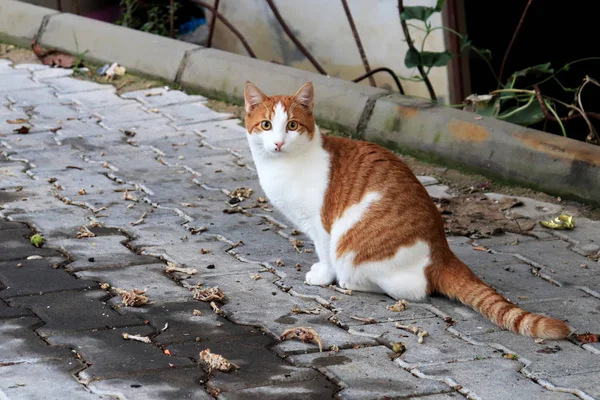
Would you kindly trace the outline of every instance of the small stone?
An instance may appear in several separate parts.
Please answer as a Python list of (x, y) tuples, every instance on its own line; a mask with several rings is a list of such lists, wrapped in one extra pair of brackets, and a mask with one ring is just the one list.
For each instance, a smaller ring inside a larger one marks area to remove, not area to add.
[(214, 264), (210, 264), (205, 268), (210, 269), (215, 269), (215, 265)]

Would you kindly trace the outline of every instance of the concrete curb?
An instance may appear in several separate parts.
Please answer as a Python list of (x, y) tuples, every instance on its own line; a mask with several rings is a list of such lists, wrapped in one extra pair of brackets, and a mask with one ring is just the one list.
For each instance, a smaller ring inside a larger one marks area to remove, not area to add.
[(301, 85), (310, 80), (315, 83), (317, 100), (316, 115), (321, 125), (349, 132), (355, 137), (379, 143), (395, 150), (449, 163), (493, 177), (528, 186), (554, 194), (600, 204), (600, 147), (461, 111), (452, 109), (350, 82), (217, 50), (194, 45), (28, 4), (13, 0), (0, 0), (0, 40), (27, 46), (36, 35), (41, 45), (77, 54), (87, 51), (84, 58), (99, 62), (118, 62), (133, 71), (175, 83), (209, 96), (241, 103), (245, 80), (251, 80), (268, 94), (295, 92)]

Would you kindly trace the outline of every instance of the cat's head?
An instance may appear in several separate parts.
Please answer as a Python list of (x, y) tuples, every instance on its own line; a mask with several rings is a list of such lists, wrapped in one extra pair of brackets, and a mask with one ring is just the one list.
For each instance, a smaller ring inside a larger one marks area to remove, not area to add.
[(303, 86), (292, 96), (267, 96), (255, 85), (250, 82), (246, 82), (244, 97), (246, 114), (245, 123), (248, 134), (250, 145), (266, 156), (277, 157), (300, 153), (307, 149), (314, 137), (316, 128), (313, 113), (313, 105), (314, 92), (312, 82), (309, 82)]

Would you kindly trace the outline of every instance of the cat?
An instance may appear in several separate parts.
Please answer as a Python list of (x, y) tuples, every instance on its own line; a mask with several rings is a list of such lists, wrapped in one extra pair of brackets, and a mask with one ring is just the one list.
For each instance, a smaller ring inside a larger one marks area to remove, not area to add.
[(318, 260), (305, 275), (305, 283), (312, 285), (328, 285), (336, 282), (341, 287), (349, 290), (384, 293), (395, 299), (419, 300), (434, 294), (441, 294), (470, 306), (502, 328), (530, 337), (550, 339), (566, 339), (570, 332), (569, 326), (563, 321), (525, 311), (512, 303), (481, 280), (453, 253), (448, 244), (441, 215), (424, 187), (405, 163), (391, 151), (373, 143), (321, 134), (314, 118), (314, 90), (312, 82), (305, 83), (293, 96), (267, 96), (255, 85), (247, 80), (244, 91), (247, 137), (261, 186), (271, 203), (314, 242)]

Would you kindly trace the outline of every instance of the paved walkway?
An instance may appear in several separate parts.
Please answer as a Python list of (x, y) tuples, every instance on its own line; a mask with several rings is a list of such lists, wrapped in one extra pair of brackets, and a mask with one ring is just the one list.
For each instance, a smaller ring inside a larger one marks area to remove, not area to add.
[[(541, 343), (500, 330), (470, 309), (438, 297), (421, 304), (409, 303), (407, 310), (396, 312), (385, 309), (395, 303), (385, 296), (365, 293), (344, 294), (333, 289), (303, 285), (304, 275), (316, 259), (311, 242), (288, 226), (283, 217), (264, 202), (239, 121), (204, 107), (204, 98), (158, 88), (117, 97), (113, 87), (72, 79), (67, 71), (35, 65), (13, 66), (0, 59), (0, 305), (0, 399), (207, 399), (213, 396), (230, 399), (322, 399), (336, 397), (350, 399), (415, 398), (433, 400), (462, 397), (488, 399), (600, 399), (600, 347), (597, 343), (581, 346), (569, 341)], [(576, 230), (556, 232), (535, 228), (536, 237), (509, 234), (473, 242), (459, 236), (450, 239), (457, 254), (488, 282), (528, 309), (565, 319), (580, 332), (600, 332), (600, 264), (585, 256), (599, 252), (600, 223), (579, 218)], [(199, 353), (208, 348), (240, 367), (229, 373), (198, 367)], [(312, 327), (322, 338), (323, 353), (315, 343), (277, 339), (286, 329), (301, 326)], [(117, 290), (145, 289), (150, 303), (137, 307), (124, 306)], [(217, 285), (225, 294), (225, 300), (212, 304), (192, 298)], [(526, 209), (535, 217), (558, 211), (557, 207), (526, 200)], [(421, 345), (414, 334), (395, 328), (396, 322), (418, 326), (430, 332)], [(33, 230), (46, 237), (45, 247), (38, 249), (28, 243)], [(431, 193), (443, 193), (445, 189), (430, 178), (422, 177)], [(123, 333), (151, 337), (151, 343), (123, 339)], [(398, 357), (390, 356), (395, 342), (402, 342), (407, 350)], [(26, 135), (12, 132), (23, 125), (31, 128)], [(490, 252), (473, 250), (477, 245), (488, 247)], [(238, 188), (254, 189), (250, 197)]]

